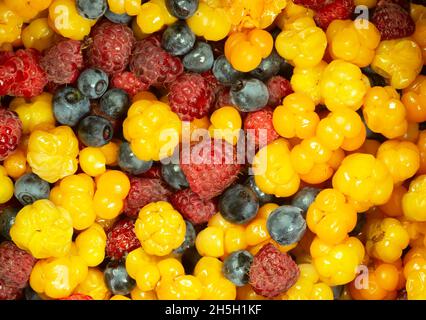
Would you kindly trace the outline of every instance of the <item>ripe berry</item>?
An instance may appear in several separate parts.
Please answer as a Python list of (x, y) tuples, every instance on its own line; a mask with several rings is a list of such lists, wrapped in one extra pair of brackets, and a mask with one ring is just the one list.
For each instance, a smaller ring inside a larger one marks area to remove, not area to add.
[(132, 97), (138, 93), (147, 90), (150, 86), (139, 79), (133, 72), (124, 71), (126, 72), (116, 74), (112, 77), (111, 82), (111, 86), (114, 88), (118, 88), (123, 90)]
[(326, 30), (329, 25), (332, 21), (337, 19), (342, 20), (348, 19), (351, 17), (354, 7), (354, 0), (335, 0), (330, 2), (326, 2), (326, 4), (316, 11), (314, 18), (318, 26), (325, 30)]
[(190, 121), (196, 118), (201, 118), (208, 115), (214, 101), (214, 93), (210, 85), (204, 77), (196, 73), (185, 73), (180, 76), (170, 85), (168, 98), (171, 109), (178, 114), (181, 120), (186, 121)]
[(266, 106), (268, 102), (269, 96), (268, 90), (265, 84), (261, 81), (253, 78), (254, 79), (246, 79), (237, 81), (231, 88), (230, 94), (232, 103), (242, 112), (251, 112), (259, 110)]
[(321, 189), (313, 187), (304, 187), (298, 191), (293, 197), (292, 201), (291, 202), (291, 206), (293, 206), (302, 209), (303, 213), (301, 213), (305, 216), (307, 211), (309, 207), (314, 201), (316, 197), (321, 190)]
[(100, 147), (107, 144), (112, 139), (113, 135), (113, 128), (110, 122), (104, 118), (97, 116), (87, 116), (79, 123), (78, 130), (78, 136), (82, 143), (87, 146)]
[(0, 161), (4, 160), (11, 154), (16, 150), (20, 142), (22, 134), (22, 123), (16, 113), (5, 109), (0, 109)]
[(293, 92), (290, 82), (285, 78), (279, 75), (270, 78), (266, 83), (266, 85), (268, 89), (269, 97), (268, 102), (268, 106), (275, 107), (281, 104), (283, 100), (285, 97)]
[(321, 8), (324, 4), (327, 1), (325, 0), (293, 0), (294, 4), (300, 5), (313, 10), (317, 10)]
[(40, 61), (40, 65), (45, 72), (47, 76), (48, 81), (57, 84), (70, 84), (76, 81), (84, 64), (82, 50), (80, 41), (67, 39), (59, 42), (45, 51), (43, 56)]
[(265, 193), (259, 189), (255, 182), (254, 176), (251, 176), (246, 180), (245, 185), (247, 186), (254, 192), (260, 204), (269, 203), (269, 202), (273, 202), (275, 199), (274, 195), (272, 195)]
[(183, 65), (181, 61), (178, 57), (174, 57), (162, 48), (160, 40), (155, 36), (151, 36), (136, 43), (130, 62), (130, 70), (144, 83), (148, 86), (162, 87), (167, 85), (174, 81), (183, 71)]
[(111, 230), (107, 233), (106, 251), (106, 255), (111, 258), (117, 260), (121, 259), (124, 255), (140, 247), (141, 245), (134, 231), (134, 221), (129, 219), (122, 219), (115, 223)]
[(273, 110), (267, 107), (260, 110), (254, 112), (250, 112), (246, 117), (244, 121), (244, 129), (249, 139), (253, 139), (254, 138), (256, 146), (261, 147), (261, 145), (266, 145), (280, 137), (279, 135), (275, 130), (273, 124)]
[(110, 75), (124, 71), (128, 65), (130, 57), (135, 40), (132, 30), (128, 26), (121, 24), (116, 24), (109, 21), (105, 20), (93, 28), (91, 33), (92, 43), (88, 49), (87, 54), (88, 59), (87, 60), (89, 65), (101, 69)]
[(253, 261), (253, 257), (251, 253), (245, 250), (239, 250), (231, 253), (224, 261), (222, 269), (223, 275), (229, 280), (237, 286), (242, 286), (246, 285), (249, 281), (249, 273), (251, 265)]
[(267, 224), (267, 228), (270, 235), (276, 242), (282, 245), (289, 245), (293, 244), (297, 242), (301, 239), (305, 232), (306, 228), (306, 222), (302, 215), (303, 209), (293, 206), (285, 205), (274, 210), (268, 217)]
[(199, 1), (197, 0), (166, 0), (166, 6), (168, 10), (171, 14), (179, 19), (186, 19), (190, 17), (195, 13), (198, 8)]
[(50, 187), (49, 183), (45, 181), (33, 173), (27, 173), (19, 178), (15, 183), (14, 194), (18, 201), (24, 206), (31, 204), (36, 201), (42, 199), (48, 199), (50, 194)]
[(84, 95), (90, 99), (97, 99), (101, 97), (105, 93), (108, 88), (109, 82), (108, 76), (103, 70), (95, 68), (90, 68), (92, 69), (87, 69), (80, 74), (77, 84), (79, 89)]
[(188, 248), (194, 247), (195, 243), (196, 233), (194, 226), (189, 221), (185, 220), (186, 228), (185, 238), (183, 243), (176, 249), (172, 252), (176, 254), (181, 254), (185, 252)]
[(108, 263), (104, 271), (104, 277), (105, 283), (111, 292), (116, 295), (126, 295), (130, 293), (136, 285), (135, 280), (130, 277), (127, 272), (124, 261), (120, 260), (112, 261)]
[(97, 19), (104, 15), (107, 9), (107, 4), (106, 0), (76, 0), (76, 7), (79, 14), (84, 17), (88, 19)]
[(152, 166), (152, 161), (147, 161), (141, 160), (136, 157), (131, 149), (129, 142), (122, 142), (120, 146), (118, 160), (118, 164), (120, 168), (124, 171), (129, 173), (133, 175), (138, 175), (147, 172)]
[(227, 189), (220, 198), (219, 203), (219, 210), (224, 218), (232, 223), (243, 224), (253, 219), (256, 215), (259, 208), (259, 202), (257, 198), (255, 193), (248, 187), (240, 184), (235, 184)]
[(41, 296), (38, 294), (28, 285), (29, 286), (26, 286), (24, 290), (25, 300), (43, 300)]
[(407, 37), (413, 34), (415, 30), (415, 24), (412, 18), (408, 12), (398, 5), (393, 3), (386, 3), (376, 7), (372, 19), (373, 24), (377, 27), (381, 34), (381, 40), (387, 40), (396, 39), (400, 38)]
[(109, 90), (101, 97), (100, 102), (100, 111), (108, 117), (110, 117), (113, 119), (118, 119), (122, 117), (127, 111), (130, 105), (130, 99), (128, 95), (125, 91), (121, 89), (114, 88)]
[(256, 69), (252, 70), (249, 74), (253, 77), (254, 77), (263, 81), (265, 81), (274, 76), (277, 75), (280, 70), (282, 64), (284, 60), (283, 59), (274, 49), (269, 56), (263, 59)]
[(184, 66), (186, 70), (194, 72), (201, 73), (209, 70), (212, 68), (214, 61), (214, 57), (213, 52), (211, 47), (208, 43), (202, 42), (197, 42), (192, 50), (185, 55), (182, 60)]
[(175, 164), (171, 162), (166, 164), (162, 164), (161, 169), (161, 174), (165, 182), (173, 188), (177, 190), (180, 190), (189, 186), (185, 176), (182, 171), (179, 165), (180, 164)]
[(105, 13), (105, 17), (109, 20), (114, 23), (127, 25), (131, 20), (132, 22), (132, 17), (125, 13), (123, 14), (118, 14), (114, 13), (108, 8)]
[(212, 70), (214, 75), (219, 82), (225, 85), (231, 85), (237, 81), (238, 80), (243, 78), (244, 73), (241, 72), (234, 69), (230, 63), (228, 61), (224, 55), (222, 55), (217, 58), (214, 63), (213, 66)]
[(11, 207), (5, 207), (7, 208), (0, 209), (0, 236), (3, 236), (6, 240), (11, 240), (10, 234), (10, 230), (14, 223), (15, 223), (16, 217), (17, 214), (19, 210), (17, 208)]
[(195, 35), (185, 22), (179, 21), (167, 27), (162, 36), (162, 46), (166, 51), (175, 56), (187, 54), (191, 50), (195, 43)]
[(71, 87), (63, 87), (56, 91), (53, 98), (53, 109), (54, 115), (56, 119), (60, 124), (67, 125), (72, 127), (76, 125), (82, 118), (90, 112), (90, 102), (88, 98), (81, 93), (78, 89)]

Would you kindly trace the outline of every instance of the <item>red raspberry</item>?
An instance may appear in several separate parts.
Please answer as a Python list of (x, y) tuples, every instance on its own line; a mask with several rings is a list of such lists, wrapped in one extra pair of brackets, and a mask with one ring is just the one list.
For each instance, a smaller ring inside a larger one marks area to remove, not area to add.
[(168, 96), (169, 103), (172, 110), (179, 115), (180, 119), (184, 121), (191, 121), (196, 118), (201, 118), (208, 115), (215, 98), (213, 90), (209, 83), (202, 75), (195, 73), (185, 73), (178, 77), (170, 86), (170, 90)]
[(372, 20), (373, 23), (381, 33), (381, 40), (387, 40), (396, 39), (400, 38), (407, 37), (414, 33), (415, 29), (415, 24), (412, 18), (408, 12), (398, 5), (393, 3), (384, 3), (383, 5), (377, 6), (373, 15)]
[(0, 279), (5, 286), (13, 287), (21, 289), (25, 287), (28, 281), (34, 264), (35, 264), (36, 260), (34, 257), (25, 251), (18, 248), (14, 243), (9, 241), (6, 241), (0, 244)]
[(192, 191), (196, 193), (202, 200), (208, 200), (219, 195), (237, 179), (242, 166), (237, 161), (237, 152), (235, 147), (222, 140), (205, 139), (200, 142), (195, 144), (190, 147), (189, 153), (184, 150), (182, 152), (180, 162), (180, 167), (186, 178)]
[(301, 5), (307, 8), (309, 8), (313, 10), (317, 10), (321, 8), (326, 2), (326, 0), (293, 0), (294, 4)]
[(268, 89), (269, 95), (268, 106), (275, 107), (281, 104), (284, 98), (288, 95), (294, 92), (289, 81), (283, 77), (278, 75), (279, 76), (274, 76), (269, 79), (266, 83)]
[(122, 219), (115, 223), (111, 230), (109, 231), (107, 236), (106, 251), (106, 255), (110, 258), (118, 260), (122, 258), (126, 254), (131, 251), (140, 247), (141, 245), (134, 231), (134, 221), (129, 219)]
[(92, 28), (92, 43), (88, 49), (88, 64), (93, 67), (98, 67), (110, 75), (120, 73), (125, 70), (128, 65), (135, 39), (132, 30), (127, 26), (123, 24), (116, 24), (109, 21), (104, 21)]
[(214, 75), (211, 69), (201, 74), (205, 80), (209, 83), (215, 95), (224, 87), (217, 79)]
[(76, 293), (68, 297), (59, 299), (57, 300), (92, 300), (94, 299), (90, 296), (82, 294)]
[(355, 6), (353, 0), (334, 0), (334, 1), (325, 5), (316, 11), (314, 18), (318, 26), (325, 30), (326, 30), (328, 26), (332, 21), (337, 19), (341, 20), (350, 19)]
[(286, 291), (295, 284), (299, 276), (300, 272), (297, 265), (287, 253), (282, 253), (272, 244), (268, 243), (260, 249), (260, 250), (254, 257), (249, 273), (249, 282), (257, 294), (270, 298), (277, 296)]
[(158, 179), (162, 179), (161, 168), (161, 166), (157, 165), (153, 165), (149, 170), (145, 172), (138, 176), (141, 176), (139, 177), (154, 179), (154, 178)]
[(3, 300), (17, 300), (23, 297), (23, 290), (20, 288), (12, 287), (5, 285), (1, 279), (0, 280), (0, 301)]
[(40, 64), (44, 71), (46, 72), (48, 81), (57, 84), (70, 84), (77, 80), (81, 70), (84, 66), (81, 42), (74, 40), (63, 40), (45, 51), (44, 56), (40, 59)]
[(216, 110), (224, 106), (232, 106), (234, 105), (231, 100), (230, 95), (230, 87), (221, 87), (216, 95), (216, 99), (215, 101), (214, 108), (212, 109)]
[(48, 81), (45, 73), (39, 64), (40, 58), (40, 53), (34, 49), (21, 49), (13, 53), (11, 52), (0, 54), (0, 96), (7, 95), (20, 97), (31, 98), (41, 94)]
[(390, 3), (396, 4), (403, 8), (404, 9), (408, 12), (410, 12), (410, 1), (408, 0), (379, 0), (377, 3), (376, 7), (377, 7)]
[(166, 201), (171, 192), (165, 182), (160, 179), (141, 178), (135, 177), (130, 177), (131, 188), (127, 197), (124, 204), (124, 211), (127, 216), (135, 218), (138, 216), (139, 212), (143, 207), (151, 202)]
[(268, 144), (279, 137), (279, 135), (274, 129), (272, 120), (273, 116), (273, 110), (269, 106), (258, 111), (252, 112), (248, 114), (244, 121), (244, 130), (250, 130), (248, 129), (254, 130), (255, 143), (257, 147), (259, 144), (259, 129), (266, 130), (266, 144)]
[(142, 82), (148, 84), (149, 86), (160, 87), (167, 85), (174, 81), (183, 71), (183, 65), (180, 59), (171, 55), (163, 49), (161, 47), (161, 43), (158, 36), (153, 35), (137, 42), (133, 51), (130, 63), (130, 69), (136, 76), (140, 78)]
[(112, 87), (117, 88), (119, 88), (125, 91), (131, 96), (135, 96), (138, 92), (146, 90), (149, 88), (149, 85), (141, 81), (135, 74), (131, 72), (125, 71), (126, 72), (119, 73), (114, 75), (111, 81), (112, 85)]
[(20, 142), (21, 137), (22, 133), (22, 123), (16, 113), (5, 109), (0, 109), (0, 161), (4, 160), (12, 153), (16, 150)]
[(170, 196), (169, 199), (170, 202), (176, 210), (180, 212), (184, 218), (190, 222), (195, 225), (205, 223), (216, 213), (216, 205), (214, 201), (210, 200), (203, 200), (195, 193), (190, 189), (183, 189), (185, 190), (180, 190)]

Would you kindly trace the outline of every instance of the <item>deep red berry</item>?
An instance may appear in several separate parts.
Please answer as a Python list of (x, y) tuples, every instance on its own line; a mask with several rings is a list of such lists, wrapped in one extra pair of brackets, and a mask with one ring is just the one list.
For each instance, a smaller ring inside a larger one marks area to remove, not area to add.
[(76, 81), (84, 64), (82, 50), (80, 41), (72, 40), (63, 40), (45, 51), (44, 56), (40, 59), (40, 64), (44, 71), (46, 72), (48, 81), (57, 84), (70, 84)]
[(22, 134), (22, 123), (16, 113), (5, 109), (0, 109), (0, 161), (4, 160), (12, 153), (16, 150), (19, 144)]
[(45, 72), (40, 66), (40, 53), (34, 49), (21, 49), (13, 53), (0, 54), (0, 96), (5, 95), (20, 97), (31, 98), (41, 94), (48, 81)]
[(250, 137), (254, 137), (256, 146), (260, 145), (259, 144), (259, 136), (262, 137), (262, 144), (266, 145), (278, 138), (279, 138), (279, 134), (275, 131), (272, 120), (273, 116), (273, 110), (267, 107), (262, 109), (258, 111), (252, 112), (248, 114), (244, 121), (244, 129)]
[(205, 80), (209, 83), (215, 95), (224, 87), (217, 79), (214, 75), (211, 69), (207, 71), (202, 73), (201, 74)]
[(12, 241), (6, 241), (0, 244), (0, 279), (5, 286), (7, 286), (21, 289), (25, 287), (28, 281), (34, 264), (35, 264), (36, 260), (33, 256), (25, 251), (18, 248)]
[(335, 0), (330, 3), (328, 3), (316, 11), (314, 18), (318, 26), (325, 30), (326, 30), (329, 24), (334, 20), (344, 20), (350, 18), (354, 9), (354, 0)]
[(410, 12), (410, 1), (408, 0), (379, 0), (377, 3), (376, 7), (377, 7), (390, 3), (396, 4), (403, 8), (404, 9), (408, 12)]
[(176, 192), (169, 197), (170, 202), (176, 210), (180, 212), (183, 217), (190, 222), (195, 225), (205, 223), (216, 213), (216, 205), (214, 201), (210, 200), (203, 200), (195, 193), (190, 189), (184, 189)]
[(195, 73), (185, 73), (180, 76), (170, 85), (168, 97), (169, 103), (172, 110), (179, 115), (180, 119), (184, 121), (191, 121), (196, 118), (201, 118), (208, 115), (214, 101), (215, 96), (212, 88), (207, 80), (202, 75)]
[(130, 70), (144, 83), (148, 84), (149, 86), (160, 87), (168, 85), (176, 79), (184, 70), (183, 65), (180, 59), (171, 55), (163, 49), (161, 47), (161, 43), (158, 36), (153, 35), (137, 42), (135, 45), (130, 62)]
[(111, 230), (107, 233), (106, 253), (107, 257), (118, 260), (122, 258), (126, 254), (135, 249), (139, 248), (141, 245), (134, 231), (134, 221), (130, 219), (122, 219), (115, 223)]
[(124, 72), (115, 74), (112, 79), (111, 81), (112, 87), (121, 89), (125, 91), (131, 96), (135, 96), (138, 92), (146, 90), (149, 88), (149, 85), (143, 82), (133, 73), (131, 72), (126, 71)]
[(127, 68), (134, 44), (135, 40), (132, 30), (127, 26), (123, 24), (116, 24), (109, 21), (104, 21), (94, 27), (91, 34), (92, 42), (88, 49), (88, 64), (93, 67), (98, 67), (110, 75), (123, 72)]
[(414, 33), (415, 29), (415, 24), (412, 18), (408, 12), (398, 5), (393, 3), (386, 3), (377, 7), (373, 15), (372, 20), (373, 23), (381, 33), (381, 40), (387, 40), (396, 39), (400, 38), (407, 37)]
[(188, 151), (182, 149), (180, 160), (180, 167), (185, 176), (192, 191), (196, 193), (202, 200), (208, 200), (219, 195), (236, 180), (242, 167), (238, 160), (245, 160), (237, 158), (237, 152), (236, 148), (223, 140), (208, 139), (204, 139), (200, 142), (192, 145)]
[(171, 192), (165, 182), (160, 179), (141, 178), (135, 177), (130, 177), (131, 188), (125, 201), (124, 206), (124, 211), (127, 216), (135, 218), (138, 216), (139, 212), (143, 207), (151, 202), (166, 201)]
[(220, 88), (216, 95), (216, 97), (213, 109), (216, 110), (224, 106), (233, 106), (230, 95), (230, 87), (226, 87), (224, 86)]
[(265, 244), (254, 257), (249, 274), (249, 282), (257, 294), (270, 298), (277, 296), (286, 291), (295, 284), (299, 276), (300, 272), (297, 265), (287, 253), (282, 253), (273, 244)]
[(268, 90), (269, 95), (268, 106), (275, 107), (281, 104), (284, 98), (288, 95), (294, 92), (289, 81), (283, 77), (278, 75), (270, 78), (266, 83)]
[(60, 300), (92, 300), (94, 299), (90, 296), (82, 294), (76, 293), (68, 297), (59, 299)]
[(23, 297), (23, 289), (20, 288), (12, 287), (5, 285), (1, 279), (0, 280), (0, 301), (3, 300), (17, 300)]
[(307, 8), (309, 8), (313, 10), (317, 10), (321, 8), (326, 2), (326, 0), (293, 0), (294, 4), (301, 5)]
[(158, 179), (162, 179), (161, 168), (161, 166), (157, 165), (154, 164), (149, 170), (145, 172), (138, 176), (141, 176), (139, 177), (154, 179), (154, 178)]

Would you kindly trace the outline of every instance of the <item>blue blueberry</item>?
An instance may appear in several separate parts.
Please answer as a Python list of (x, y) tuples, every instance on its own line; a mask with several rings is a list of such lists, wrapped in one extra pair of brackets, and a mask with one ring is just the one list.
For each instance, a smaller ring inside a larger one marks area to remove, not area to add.
[(291, 205), (299, 208), (303, 210), (303, 215), (305, 216), (309, 207), (314, 201), (316, 197), (321, 190), (321, 189), (313, 187), (304, 187), (298, 191), (293, 197), (292, 202), (291, 200)]
[(198, 262), (202, 257), (201, 256), (195, 247), (194, 246), (189, 248), (184, 251), (181, 257), (181, 261), (185, 271), (185, 274), (193, 274), (195, 267)]
[(239, 184), (235, 184), (227, 189), (222, 195), (219, 201), (219, 210), (222, 214), (223, 218), (233, 223), (243, 224), (253, 219), (256, 215), (259, 208), (259, 202), (257, 198), (255, 193), (247, 186)]
[(114, 23), (121, 24), (127, 24), (131, 22), (132, 20), (132, 16), (130, 16), (124, 13), (125, 14), (118, 14), (114, 13), (108, 9), (107, 10), (105, 13), (105, 17), (109, 20)]
[(258, 67), (252, 71), (250, 73), (251, 76), (261, 80), (265, 81), (279, 73), (281, 66), (281, 65), (284, 61), (282, 57), (279, 56), (277, 52), (274, 49), (271, 54), (267, 57), (263, 59)]
[(11, 207), (6, 207), (2, 209), (0, 209), (0, 236), (2, 236), (6, 239), (11, 240), (10, 234), (10, 230), (14, 223), (15, 223), (16, 217), (17, 214), (19, 210), (17, 208)]
[(302, 215), (302, 209), (294, 206), (288, 205), (283, 205), (274, 210), (269, 216), (267, 220), (267, 229), (272, 239), (282, 245), (290, 245), (300, 241), (306, 230), (306, 222)]
[(90, 19), (97, 19), (104, 15), (107, 9), (107, 1), (105, 0), (77, 0), (76, 3), (76, 7), (79, 14), (85, 18)]
[(274, 195), (269, 194), (265, 193), (256, 185), (255, 181), (254, 176), (251, 176), (246, 180), (245, 185), (247, 186), (255, 193), (260, 204), (268, 203), (269, 202), (273, 202), (275, 198)]
[(196, 232), (194, 226), (190, 222), (185, 220), (186, 228), (185, 238), (183, 243), (176, 249), (174, 251), (175, 254), (180, 254), (184, 253), (184, 251), (191, 247), (193, 247), (195, 244)]
[(171, 15), (175, 16), (179, 19), (186, 19), (190, 17), (195, 13), (198, 8), (199, 2), (198, 0), (166, 0), (166, 6)]
[(90, 112), (90, 102), (88, 98), (84, 95), (77, 89), (72, 87), (63, 87), (56, 91), (53, 98), (53, 110), (56, 120), (61, 124), (73, 127), (86, 115)]
[(38, 176), (33, 173), (27, 173), (19, 178), (15, 183), (14, 194), (17, 199), (22, 205), (26, 205), (31, 204), (36, 201), (42, 199), (48, 199), (50, 194), (50, 187), (49, 183), (45, 181)]
[(108, 143), (112, 139), (113, 135), (113, 128), (111, 123), (106, 119), (102, 117), (98, 116), (91, 115), (86, 117), (79, 123), (78, 130), (78, 136), (82, 143), (87, 146), (100, 147)]
[(128, 94), (124, 90), (115, 88), (109, 90), (104, 94), (100, 100), (100, 111), (107, 116), (113, 119), (118, 119), (122, 117), (127, 111), (130, 105), (130, 98)]
[(240, 111), (245, 112), (251, 112), (259, 110), (266, 106), (269, 98), (269, 93), (266, 85), (261, 81), (257, 79), (253, 78), (251, 79), (246, 79), (240, 80), (235, 83), (231, 87), (230, 93), (231, 101)]
[(149, 170), (152, 166), (153, 161), (147, 161), (141, 160), (135, 156), (128, 142), (122, 142), (119, 151), (118, 164), (121, 169), (133, 175), (138, 175), (143, 173)]
[(192, 31), (184, 21), (178, 21), (173, 24), (167, 27), (162, 36), (162, 47), (171, 54), (175, 56), (184, 55), (190, 51), (193, 47), (195, 43), (196, 37)]
[(244, 73), (241, 72), (234, 69), (230, 63), (228, 61), (224, 55), (218, 57), (215, 61), (213, 65), (212, 71), (216, 79), (221, 83), (225, 85), (231, 85), (244, 77)]
[(230, 281), (237, 286), (242, 286), (246, 285), (249, 281), (249, 273), (251, 265), (253, 261), (253, 257), (251, 253), (245, 250), (233, 251), (225, 260), (223, 264), (222, 271), (225, 277)]
[(104, 271), (104, 280), (106, 285), (111, 292), (115, 295), (126, 295), (130, 293), (134, 288), (136, 284), (135, 280), (131, 278), (128, 274), (125, 266), (125, 262), (121, 260), (111, 260), (107, 265)]
[(179, 164), (174, 164), (171, 162), (166, 164), (162, 164), (161, 171), (162, 176), (166, 183), (172, 187), (177, 190), (180, 190), (189, 187), (187, 180), (180, 167)]
[(204, 42), (197, 42), (192, 50), (185, 55), (182, 61), (184, 66), (186, 70), (194, 72), (201, 73), (211, 69), (213, 65), (214, 61), (214, 57), (212, 49), (210, 45)]
[(82, 72), (79, 77), (77, 83), (78, 88), (84, 95), (90, 99), (98, 99), (107, 91), (109, 83), (108, 75), (100, 69), (94, 68), (90, 68)]

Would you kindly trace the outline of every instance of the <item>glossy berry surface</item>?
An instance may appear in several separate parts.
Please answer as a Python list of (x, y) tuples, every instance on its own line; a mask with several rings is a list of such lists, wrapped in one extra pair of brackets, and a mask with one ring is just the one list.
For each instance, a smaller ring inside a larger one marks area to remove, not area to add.
[(104, 274), (104, 279), (106, 284), (108, 288), (113, 294), (126, 295), (132, 291), (136, 284), (135, 280), (130, 277), (126, 270), (125, 265), (123, 261), (117, 260), (119, 261), (113, 261), (109, 262), (105, 269)]
[(176, 254), (182, 254), (187, 250), (195, 245), (196, 232), (194, 227), (192, 223), (186, 220), (185, 222), (186, 226), (185, 240), (184, 241), (178, 248), (174, 250), (175, 255)]
[(166, 51), (175, 56), (187, 54), (191, 50), (195, 43), (195, 35), (187, 25), (186, 23), (182, 22), (178, 22), (168, 27), (164, 32), (162, 38), (162, 46)]
[(225, 85), (230, 85), (234, 83), (243, 77), (243, 73), (234, 69), (230, 63), (228, 61), (224, 55), (222, 55), (217, 58), (214, 63), (213, 66), (212, 70), (214, 75), (219, 82)]
[(81, 91), (83, 95), (90, 99), (95, 99), (99, 98), (107, 91), (109, 83), (108, 75), (100, 69), (87, 69), (81, 73), (78, 79), (77, 85), (79, 90)]
[(88, 19), (97, 19), (104, 15), (107, 9), (107, 1), (105, 0), (76, 0), (76, 6), (79, 13), (79, 14)]
[(313, 187), (305, 187), (301, 189), (293, 196), (291, 203), (292, 206), (299, 208), (303, 210), (303, 214), (305, 215), (309, 207), (314, 201), (316, 197), (321, 190), (317, 188)]
[(15, 188), (14, 192), (15, 196), (22, 205), (26, 205), (31, 204), (36, 201), (42, 199), (48, 199), (50, 192), (50, 187), (49, 183), (43, 180), (39, 177), (33, 173), (29, 173), (22, 176), (15, 182)]
[(196, 11), (198, 7), (199, 1), (197, 0), (167, 0), (165, 1), (167, 8), (172, 15), (179, 19), (186, 19), (192, 16)]
[(242, 249), (241, 251), (236, 251), (231, 254), (224, 260), (223, 267), (223, 273), (225, 277), (237, 286), (242, 286), (246, 285), (249, 281), (249, 273), (251, 265), (253, 261), (253, 257), (251, 253)]
[(125, 13), (121, 14), (117, 14), (113, 12), (109, 9), (107, 9), (105, 13), (105, 17), (109, 20), (114, 23), (124, 24), (128, 24), (132, 19), (132, 17)]
[(202, 42), (197, 42), (194, 46), (192, 50), (185, 55), (182, 60), (184, 66), (186, 70), (193, 72), (201, 73), (207, 71), (211, 69), (214, 62), (214, 57), (213, 52), (211, 47), (208, 43)]
[(245, 112), (251, 112), (259, 110), (266, 106), (268, 102), (269, 96), (268, 89), (264, 83), (257, 79), (248, 79), (239, 81), (232, 85), (230, 93), (231, 99), (234, 105), (236, 105), (240, 111)]
[(138, 159), (134, 154), (128, 142), (123, 142), (120, 146), (118, 158), (118, 164), (120, 168), (124, 171), (129, 173), (133, 175), (138, 175), (143, 173), (149, 170), (152, 166), (152, 161), (146, 161)]
[(180, 164), (175, 164), (171, 162), (166, 164), (162, 164), (161, 169), (161, 175), (165, 182), (173, 188), (177, 190), (183, 189), (188, 187), (188, 183), (185, 176), (182, 171), (179, 165)]
[(223, 217), (230, 222), (239, 224), (243, 224), (253, 219), (255, 216), (259, 207), (259, 203), (255, 193), (248, 187), (240, 184), (235, 184), (237, 185), (232, 186), (225, 191), (221, 197), (219, 201), (219, 209)]
[(127, 111), (130, 105), (130, 99), (127, 93), (123, 90), (115, 88), (116, 89), (111, 89), (107, 91), (103, 95), (100, 100), (100, 109), (103, 114), (114, 119), (118, 119), (122, 117)]
[(113, 135), (113, 128), (110, 122), (103, 117), (95, 116), (88, 116), (81, 120), (78, 126), (78, 136), (81, 141), (87, 146), (98, 147), (105, 145), (112, 139)]
[(0, 235), (6, 239), (11, 240), (10, 235), (10, 230), (16, 219), (16, 216), (19, 210), (17, 208), (11, 207), (7, 207), (0, 210)]
[(275, 198), (274, 196), (263, 192), (256, 184), (255, 180), (253, 176), (251, 176), (246, 180), (245, 185), (247, 186), (254, 192), (260, 204), (269, 203), (269, 202), (273, 202)]
[(53, 99), (53, 111), (56, 119), (59, 123), (70, 126), (74, 126), (86, 115), (90, 112), (90, 103), (89, 98), (84, 95), (77, 88), (69, 87), (63, 87), (55, 92)]
[(302, 215), (302, 209), (294, 206), (289, 206), (285, 205), (276, 209), (272, 212), (268, 218), (267, 223), (267, 228), (269, 233), (273, 239), (282, 245), (289, 245), (297, 242), (301, 239), (305, 232), (306, 228), (306, 222)]

